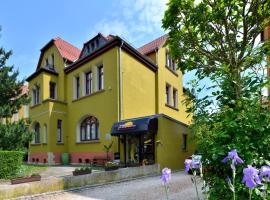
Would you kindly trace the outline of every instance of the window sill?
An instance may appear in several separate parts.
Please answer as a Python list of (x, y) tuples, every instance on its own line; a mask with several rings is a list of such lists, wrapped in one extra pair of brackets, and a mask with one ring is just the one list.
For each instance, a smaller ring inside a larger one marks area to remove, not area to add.
[(38, 146), (42, 144), (40, 143), (32, 143), (29, 145), (34, 146)]
[(64, 145), (64, 143), (62, 142), (57, 142), (56, 145)]
[(92, 140), (90, 141), (84, 141), (76, 142), (76, 144), (86, 144), (97, 143), (101, 143), (101, 141), (99, 140)]
[(170, 105), (166, 103), (165, 106), (166, 106), (177, 111), (179, 111), (179, 109)]
[(68, 104), (66, 102), (55, 99), (49, 98), (46, 99), (42, 101), (43, 103), (48, 102), (54, 102), (64, 104)]
[(33, 105), (30, 107), (31, 109), (36, 107), (42, 104), (40, 103)]
[(166, 68), (176, 76), (178, 77), (178, 73), (169, 67), (170, 66), (165, 65)]
[(47, 143), (42, 143), (43, 145), (47, 145)]
[(88, 95), (85, 95), (76, 99), (75, 99), (71, 102), (75, 102), (80, 100), (83, 99), (93, 96), (100, 93), (105, 92), (105, 89), (101, 89), (103, 90), (96, 91)]

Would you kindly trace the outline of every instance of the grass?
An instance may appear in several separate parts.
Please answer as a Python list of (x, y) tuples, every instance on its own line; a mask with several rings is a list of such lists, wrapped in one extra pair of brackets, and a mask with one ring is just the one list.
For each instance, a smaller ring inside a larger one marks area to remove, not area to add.
[(22, 164), (22, 165), (18, 172), (15, 176), (14, 178), (19, 177), (24, 177), (31, 176), (33, 174), (38, 174), (43, 171), (47, 169), (49, 167), (45, 166), (30, 165), (28, 164)]

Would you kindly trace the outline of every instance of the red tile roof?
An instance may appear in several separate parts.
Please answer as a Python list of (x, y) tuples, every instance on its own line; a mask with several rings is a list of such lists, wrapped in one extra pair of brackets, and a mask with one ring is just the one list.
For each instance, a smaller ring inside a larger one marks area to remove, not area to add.
[(68, 60), (73, 62), (78, 59), (81, 52), (81, 50), (67, 42), (59, 37), (53, 39), (54, 43), (62, 57)]
[(145, 54), (147, 54), (153, 51), (157, 48), (158, 48), (165, 43), (166, 39), (168, 35), (166, 34), (148, 43), (137, 49), (140, 53)]

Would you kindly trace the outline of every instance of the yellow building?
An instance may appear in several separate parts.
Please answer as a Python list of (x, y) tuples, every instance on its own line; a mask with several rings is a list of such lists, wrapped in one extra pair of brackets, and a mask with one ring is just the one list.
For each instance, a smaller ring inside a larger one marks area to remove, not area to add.
[(69, 153), (71, 164), (95, 162), (103, 162), (107, 157), (104, 146), (114, 142), (109, 153), (110, 160), (119, 158), (124, 164), (145, 162), (154, 163), (159, 163), (162, 167), (166, 166), (176, 169), (183, 168), (184, 159), (192, 154), (193, 148), (188, 141), (190, 137), (187, 130), (187, 125), (190, 121), (181, 102), (184, 98), (181, 71), (177, 70), (175, 63), (170, 57), (168, 49), (164, 46), (167, 35), (163, 36), (137, 49), (118, 36), (110, 35), (106, 37), (99, 33), (94, 38), (84, 43), (82, 51), (60, 38), (53, 39), (41, 49), (41, 55), (35, 72), (27, 79), (32, 100), (29, 113), (32, 123), (31, 127), (36, 132), (35, 137), (29, 148), (29, 162), (55, 164), (61, 164), (61, 153)]

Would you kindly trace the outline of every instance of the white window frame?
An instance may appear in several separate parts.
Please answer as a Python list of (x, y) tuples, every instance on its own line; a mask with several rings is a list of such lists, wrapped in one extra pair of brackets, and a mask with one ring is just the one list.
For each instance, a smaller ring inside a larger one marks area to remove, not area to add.
[(32, 90), (32, 105), (36, 105), (40, 103), (40, 86), (36, 85), (35, 85)]
[[(165, 101), (167, 105), (171, 105), (172, 100), (171, 102), (171, 95), (172, 97), (171, 92), (171, 88), (172, 88), (170, 84), (166, 83), (165, 88)], [(168, 88), (168, 96), (167, 93), (167, 86)]]
[(43, 143), (46, 144), (47, 144), (47, 132), (48, 128), (47, 130), (47, 124), (44, 124), (43, 129)]
[(178, 90), (175, 88), (173, 88), (173, 99), (172, 97), (173, 101), (173, 107), (178, 108)]
[[(79, 75), (75, 75), (77, 76), (74, 76), (73, 81), (73, 99), (76, 100), (74, 99), (79, 99), (81, 95), (80, 90), (81, 82), (80, 84), (81, 80)], [(77, 85), (77, 79), (79, 76), (79, 91), (76, 91), (78, 90)], [(79, 92), (79, 95), (77, 95), (78, 93)]]
[[(63, 120), (59, 119), (57, 121), (57, 131), (56, 137), (57, 136), (56, 140), (58, 140), (55, 142), (59, 143), (63, 143)], [(60, 127), (58, 126), (59, 124), (58, 123), (61, 122), (60, 125)]]
[(49, 93), (50, 96), (49, 96), (51, 100), (52, 99), (56, 100), (57, 98), (57, 86), (56, 82), (50, 81), (49, 84), (49, 91), (50, 94), (50, 88), (50, 84), (53, 83), (55, 84), (54, 91), (54, 98), (51, 98), (51, 93), (50, 95)]

